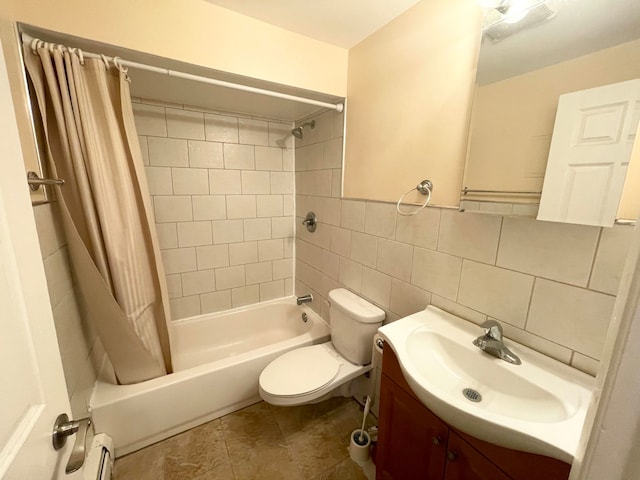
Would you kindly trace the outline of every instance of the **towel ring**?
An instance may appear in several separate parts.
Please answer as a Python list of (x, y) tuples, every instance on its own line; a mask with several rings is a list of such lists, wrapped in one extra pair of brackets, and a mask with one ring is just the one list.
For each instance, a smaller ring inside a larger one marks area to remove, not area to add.
[[(424, 180), (415, 187), (410, 189), (401, 196), (396, 205), (396, 209), (398, 213), (403, 216), (411, 216), (416, 214), (427, 206), (430, 200), (433, 187), (433, 183), (429, 180)], [(400, 205), (406, 196), (415, 190), (426, 196), (425, 202), (420, 206), (416, 209), (412, 211), (403, 211), (400, 209)]]

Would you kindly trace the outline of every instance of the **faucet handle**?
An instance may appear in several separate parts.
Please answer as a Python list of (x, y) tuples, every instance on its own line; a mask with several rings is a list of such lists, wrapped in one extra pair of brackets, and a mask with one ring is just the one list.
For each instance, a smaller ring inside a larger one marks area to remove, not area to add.
[(494, 339), (498, 341), (502, 341), (503, 333), (503, 329), (500, 323), (494, 320), (488, 320), (480, 326), (485, 329), (485, 335)]

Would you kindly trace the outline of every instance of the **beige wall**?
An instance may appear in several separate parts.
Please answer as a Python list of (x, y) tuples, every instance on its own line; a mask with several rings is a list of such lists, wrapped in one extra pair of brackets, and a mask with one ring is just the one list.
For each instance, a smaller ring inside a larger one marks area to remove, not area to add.
[(30, 0), (3, 0), (0, 10), (1, 17), (64, 33), (237, 74), (341, 96), (346, 94), (347, 62), (347, 50), (312, 39), (213, 5), (203, 0), (113, 0), (109, 1), (87, 0), (60, 0), (41, 2)]
[(475, 95), (467, 165), (465, 171), (464, 184), (473, 189), (541, 191), (557, 107), (558, 97), (562, 94), (640, 77), (640, 62), (635, 60), (640, 54), (640, 40), (624, 44), (478, 88)]
[(348, 197), (396, 201), (402, 193), (426, 178), (434, 182), (433, 204), (457, 206), (465, 157), (471, 100), (475, 80), (482, 11), (473, 0), (424, 0), (350, 50), (349, 55), (347, 127), (344, 195)]

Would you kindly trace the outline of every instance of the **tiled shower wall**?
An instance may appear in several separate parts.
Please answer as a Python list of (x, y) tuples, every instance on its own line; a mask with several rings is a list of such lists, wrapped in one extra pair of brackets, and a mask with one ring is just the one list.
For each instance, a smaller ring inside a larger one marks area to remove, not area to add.
[(173, 320), (245, 305), (293, 294), (293, 195), (294, 187), (291, 124), (276, 121), (208, 111), (188, 106), (134, 99), (134, 113), (144, 159), (169, 292)]
[(94, 383), (104, 355), (104, 349), (83, 313), (79, 292), (76, 287), (75, 280), (70, 267), (67, 244), (62, 228), (62, 224), (55, 203), (34, 207), (34, 213), (49, 294), (68, 393), (74, 418), (82, 418), (87, 416), (87, 407)]
[(296, 295), (313, 292), (318, 300), (310, 304), (328, 320), (328, 291), (344, 285), (387, 311), (387, 322), (412, 313), (432, 304), (476, 323), (495, 317), (504, 324), (506, 336), (592, 374), (596, 373), (633, 227), (602, 228), (544, 222), (528, 218), (461, 213), (454, 209), (428, 208), (411, 217), (397, 215), (394, 204), (340, 199), (333, 180), (337, 160), (329, 153), (341, 140), (342, 130), (335, 128), (336, 114), (326, 114), (317, 118), (316, 131), (325, 133), (313, 139), (314, 159), (306, 159), (308, 145), (296, 147), (296, 159), (305, 159), (296, 163), (297, 211), (298, 222), (308, 210), (316, 211), (320, 223), (315, 233), (309, 233), (303, 228), (297, 228), (296, 259)]

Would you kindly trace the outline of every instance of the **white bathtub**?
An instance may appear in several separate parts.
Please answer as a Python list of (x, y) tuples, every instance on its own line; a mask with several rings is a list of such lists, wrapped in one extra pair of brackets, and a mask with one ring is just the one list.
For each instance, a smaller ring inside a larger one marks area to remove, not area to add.
[[(258, 393), (258, 376), (266, 365), (286, 351), (302, 346), (329, 341), (329, 326), (308, 307), (295, 305), (295, 299), (291, 297), (214, 314), (204, 315), (174, 322), (172, 328), (172, 352), (175, 373), (134, 385), (115, 385), (112, 374), (101, 374), (91, 399), (92, 416), (96, 430), (108, 433), (114, 440), (117, 455), (123, 455), (261, 400)], [(308, 320), (305, 324), (301, 317), (304, 312)]]

